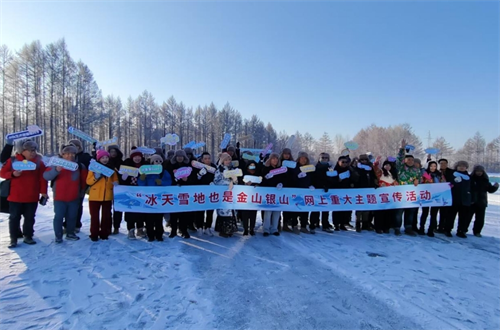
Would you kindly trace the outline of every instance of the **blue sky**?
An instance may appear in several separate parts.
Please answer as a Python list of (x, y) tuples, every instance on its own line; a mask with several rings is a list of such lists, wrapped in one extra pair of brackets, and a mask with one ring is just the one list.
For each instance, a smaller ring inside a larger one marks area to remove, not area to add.
[(337, 133), (353, 137), (358, 130), (371, 124), (386, 126), (409, 122), (426, 146), (428, 130), (433, 137), (443, 136), (455, 147), (459, 147), (478, 130), (489, 141), (499, 135), (499, 3), (491, 1), (479, 2), (395, 2), (334, 1), (330, 2), (251, 2), (239, 3), (217, 2), (7, 2), (1, 4), (0, 42), (18, 51), (24, 43), (39, 40), (45, 45), (64, 37), (74, 60), (80, 59), (90, 67), (104, 95), (113, 94), (125, 100), (131, 94), (134, 98), (147, 88), (160, 103), (173, 95), (177, 100), (194, 107), (212, 102), (220, 109), (227, 101), (247, 118), (256, 113), (265, 123), (271, 122), (277, 130), (309, 132), (318, 139), (325, 130), (333, 137)]

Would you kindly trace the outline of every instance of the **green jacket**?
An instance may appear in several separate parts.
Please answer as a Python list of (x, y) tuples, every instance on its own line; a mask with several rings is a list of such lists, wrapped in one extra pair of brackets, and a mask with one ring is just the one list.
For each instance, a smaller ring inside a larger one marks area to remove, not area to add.
[(398, 180), (400, 185), (412, 185), (415, 180), (421, 181), (421, 171), (414, 166), (410, 167), (406, 166), (404, 162), (405, 154), (405, 150), (400, 148), (397, 158), (396, 165), (398, 172)]

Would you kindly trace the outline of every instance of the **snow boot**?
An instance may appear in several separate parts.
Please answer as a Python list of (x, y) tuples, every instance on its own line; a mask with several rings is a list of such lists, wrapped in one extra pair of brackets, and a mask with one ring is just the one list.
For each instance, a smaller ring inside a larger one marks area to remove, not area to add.
[(412, 237), (416, 237), (418, 235), (410, 228), (406, 229), (405, 230), (405, 235), (412, 236)]
[(26, 235), (23, 241), (25, 243), (29, 245), (33, 245), (36, 244), (36, 241), (33, 240), (32, 237), (28, 237)]
[(128, 232), (128, 239), (136, 239), (135, 233), (135, 229), (130, 229)]
[(146, 236), (145, 232), (144, 234), (144, 230), (143, 228), (139, 228), (138, 230), (137, 228), (137, 232), (136, 236), (140, 238), (145, 238)]
[(401, 236), (401, 232), (399, 228), (396, 228), (395, 231), (395, 235), (397, 236)]
[(464, 232), (460, 231), (458, 231), (456, 235), (458, 237), (463, 238), (467, 238), (466, 234)]

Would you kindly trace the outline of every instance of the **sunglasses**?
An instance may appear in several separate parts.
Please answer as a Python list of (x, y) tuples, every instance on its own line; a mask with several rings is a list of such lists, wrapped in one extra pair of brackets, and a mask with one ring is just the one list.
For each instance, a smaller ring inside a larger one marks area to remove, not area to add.
[(348, 164), (348, 162), (346, 161), (342, 161), (339, 163), (344, 164)]
[(329, 159), (329, 157), (321, 157), (321, 159)]

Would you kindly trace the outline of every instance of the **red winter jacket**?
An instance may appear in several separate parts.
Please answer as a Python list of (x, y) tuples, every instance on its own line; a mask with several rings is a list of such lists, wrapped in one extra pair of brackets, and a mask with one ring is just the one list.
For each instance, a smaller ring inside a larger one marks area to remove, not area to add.
[(83, 163), (78, 165), (83, 167), (75, 171), (71, 171), (66, 169), (62, 169), (61, 172), (57, 172), (56, 167), (48, 167), (43, 175), (47, 181), (53, 181), (52, 189), (54, 201), (67, 202), (74, 201), (84, 196), (86, 188), (86, 180), (88, 172)]
[[(0, 177), (11, 180), (10, 189), (10, 193), (7, 201), (21, 203), (34, 203), (39, 201), (39, 194), (47, 194), (47, 182), (43, 177), (46, 168), (39, 155), (38, 155), (32, 161), (37, 164), (37, 169), (30, 171), (23, 171), (19, 177), (14, 177), (12, 174), (14, 171), (12, 167), (12, 158), (9, 158), (7, 162), (2, 166), (0, 173)], [(21, 161), (25, 160), (24, 156), (20, 154), (15, 155), (17, 161)]]

